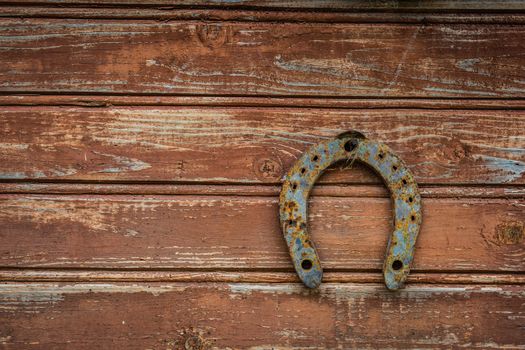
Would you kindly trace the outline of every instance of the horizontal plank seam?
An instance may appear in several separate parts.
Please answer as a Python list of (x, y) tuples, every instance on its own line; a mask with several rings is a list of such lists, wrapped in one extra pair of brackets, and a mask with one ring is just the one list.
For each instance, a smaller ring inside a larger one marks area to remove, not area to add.
[[(128, 271), (116, 270), (102, 271), (93, 269), (89, 270), (57, 270), (33, 269), (29, 270), (11, 269), (0, 269), (0, 282), (18, 282), (22, 281), (31, 282), (43, 281), (70, 282), (117, 281), (128, 282), (132, 281), (141, 282), (215, 282), (270, 281), (274, 283), (281, 283), (300, 282), (295, 274), (290, 272), (261, 272), (245, 271), (235, 272), (215, 271), (205, 272), (183, 271), (162, 271), (158, 270), (140, 271)], [(458, 284), (513, 284), (520, 285), (525, 284), (525, 275), (521, 274), (502, 273), (498, 274), (492, 273), (468, 273), (454, 272), (449, 274), (437, 272), (428, 273), (414, 272), (409, 277), (409, 284), (429, 283)], [(325, 276), (325, 282), (330, 283), (336, 282), (343, 283), (351, 282), (370, 283), (376, 283), (381, 282), (382, 276), (380, 272), (339, 273), (328, 270)]]
[(272, 97), (264, 97), (254, 96), (250, 97), (207, 95), (184, 95), (176, 96), (146, 95), (134, 96), (109, 94), (102, 96), (97, 95), (47, 94), (0, 94), (0, 106), (19, 107), (52, 107), (105, 108), (133, 106), (146, 107), (189, 106), (197, 108), (223, 107), (256, 108), (286, 108), (293, 109), (308, 108), (342, 110), (353, 109), (385, 109), (438, 110), (525, 110), (525, 99), (515, 98), (502, 99), (502, 98), (487, 99), (469, 98), (368, 98), (352, 97), (302, 98), (294, 96)]
[[(97, 280), (92, 278), (80, 279), (71, 278), (71, 279), (64, 278), (56, 279), (44, 279), (18, 278), (8, 279), (0, 278), (0, 283), (18, 282), (29, 283), (55, 282), (76, 283), (97, 282), (101, 283), (114, 282), (138, 282), (151, 283), (160, 282), (183, 283), (268, 283), (275, 284), (280, 283), (285, 284), (293, 283), (300, 284), (302, 283), (289, 280), (265, 282), (263, 280), (260, 282), (246, 281), (241, 279), (221, 280), (212, 279), (208, 280), (189, 280), (185, 279), (179, 281), (167, 278), (168, 279), (157, 279), (153, 280), (136, 278), (136, 279), (116, 279), (106, 278)], [(430, 284), (465, 285), (525, 285), (525, 281), (509, 281), (505, 280), (501, 281), (484, 281), (480, 282), (472, 281), (457, 281), (459, 282), (438, 280), (434, 281), (423, 281), (413, 280), (408, 282), (410, 284)], [(331, 280), (328, 282), (324, 282), (323, 285), (327, 283), (346, 283), (350, 284), (354, 283), (375, 284), (380, 284), (380, 281), (370, 280), (360, 280), (356, 279), (351, 281), (339, 281)]]
[(104, 3), (102, 0), (100, 3), (84, 2), (81, 1), (77, 2), (60, 3), (31, 1), (26, 2), (14, 1), (0, 1), (0, 6), (9, 7), (43, 7), (63, 9), (89, 8), (90, 9), (154, 9), (167, 11), (188, 10), (199, 10), (233, 12), (256, 12), (300, 13), (347, 14), (345, 13), (358, 14), (367, 13), (380, 14), (384, 13), (391, 14), (472, 14), (519, 14), (525, 12), (525, 6), (520, 9), (512, 8), (508, 9), (500, 8), (480, 8), (476, 9), (468, 8), (409, 8), (405, 7), (393, 8), (362, 7), (358, 8), (327, 7), (300, 7), (258, 6), (238, 4), (223, 4), (218, 6), (208, 5), (199, 5), (193, 4), (189, 5), (177, 4), (157, 3), (153, 2), (140, 4), (136, 3)]
[[(433, 19), (426, 17), (417, 20), (409, 21), (395, 20), (389, 21), (367, 20), (366, 19), (360, 20), (355, 19), (344, 21), (330, 21), (331, 24), (376, 24), (378, 25), (387, 24), (418, 25), (425, 24), (457, 24), (480, 25), (521, 25), (525, 23), (525, 18), (516, 18), (514, 17), (502, 19), (497, 21), (481, 20), (455, 20)], [(154, 17), (132, 17), (116, 17), (94, 16), (51, 15), (53, 14), (45, 15), (41, 14), (35, 15), (24, 14), (3, 16), (0, 13), (0, 19), (18, 19), (22, 18), (26, 19), (79, 19), (77, 20), (87, 19), (101, 21), (116, 21), (114, 20), (125, 21), (150, 20), (166, 23), (185, 22), (194, 22), (194, 20), (174, 19), (166, 19)], [(298, 24), (304, 23), (313, 24), (325, 24), (329, 21), (316, 21), (301, 19), (294, 20), (290, 19), (270, 20), (258, 20), (237, 18), (235, 19), (202, 19), (198, 22), (217, 23), (268, 23), (287, 24), (285, 23)], [(491, 14), (481, 14), (488, 16)]]
[[(97, 181), (91, 180), (58, 180), (54, 179), (50, 180), (40, 179), (1, 179), (0, 183), (11, 184), (71, 184), (78, 184), (95, 185), (99, 184), (132, 185), (192, 185), (203, 185), (226, 186), (234, 185), (250, 187), (255, 186), (272, 186), (281, 185), (282, 181), (260, 183), (255, 181), (250, 183), (235, 181), (203, 181), (199, 180), (191, 181), (176, 181), (154, 180), (142, 180), (138, 181), (126, 180), (101, 180)], [(487, 186), (504, 188), (507, 187), (524, 187), (525, 185), (512, 183), (507, 184), (497, 183), (484, 183), (480, 184), (464, 183), (442, 183), (436, 182), (422, 185), (420, 187), (436, 187), (440, 186), (447, 187), (469, 187), (482, 189)], [(366, 186), (375, 185), (375, 183), (365, 184), (361, 183), (341, 182), (331, 182), (330, 185)]]
[(467, 105), (463, 107), (459, 106), (450, 107), (444, 106), (416, 106), (408, 104), (404, 105), (380, 106), (365, 106), (361, 105), (357, 106), (320, 106), (314, 104), (310, 105), (304, 104), (299, 105), (285, 104), (270, 104), (264, 105), (252, 104), (232, 103), (203, 104), (193, 103), (171, 103), (167, 104), (163, 103), (109, 103), (93, 104), (80, 102), (61, 103), (57, 104), (49, 103), (33, 103), (29, 102), (23, 103), (0, 103), (0, 107), (70, 107), (90, 109), (95, 109), (119, 107), (177, 107), (214, 108), (243, 108), (272, 109), (276, 108), (283, 109), (290, 109), (313, 108), (323, 110), (398, 110), (402, 109), (419, 110), (431, 110), (454, 111), (460, 110), (465, 111), (480, 111), (484, 110), (499, 111), (520, 111), (525, 110), (525, 106), (507, 106), (501, 105), (468, 107)]
[[(289, 11), (289, 12), (306, 10), (320, 12), (358, 12), (383, 11), (394, 12), (405, 11), (418, 12), (435, 11), (458, 12), (470, 12), (489, 11), (505, 12), (525, 10), (525, 6), (521, 3), (521, 8), (516, 7), (516, 1), (507, 1), (503, 0), (479, 2), (478, 6), (482, 7), (473, 8), (469, 0), (455, 1), (456, 6), (452, 7), (438, 6), (429, 6), (424, 3), (410, 2), (396, 6), (383, 2), (368, 2), (367, 6), (363, 5), (363, 1), (359, 2), (357, 7), (349, 1), (345, 6), (332, 4), (328, 1), (326, 6), (311, 6), (316, 2), (306, 1), (299, 1), (298, 4), (305, 3), (310, 4), (307, 6), (303, 5), (299, 6), (290, 6), (285, 3), (281, 5), (275, 5), (275, 1), (270, 5), (264, 2), (264, 1), (256, 5), (243, 3), (242, 1), (209, 1), (196, 4), (196, 2), (186, 4), (175, 1), (168, 2), (163, 1), (149, 0), (139, 2), (131, 0), (121, 0), (117, 2), (109, 2), (105, 0), (94, 1), (78, 0), (50, 0), (1, 0), (0, 4), (14, 4), (24, 6), (38, 6), (43, 4), (56, 6), (69, 7), (80, 6), (103, 7), (145, 7), (180, 8), (193, 9), (197, 8), (210, 9), (232, 9), (236, 10), (241, 9), (252, 9), (258, 11), (266, 11), (272, 9), (278, 11)], [(369, 4), (373, 3), (373, 7)], [(512, 7), (508, 6), (511, 3)]]
[(478, 13), (482, 12), (509, 13), (513, 13), (521, 11), (525, 11), (525, 6), (521, 9), (513, 8), (509, 9), (489, 7), (473, 9), (471, 8), (441, 8), (443, 9), (418, 7), (407, 8), (406, 6), (396, 8), (390, 7), (385, 8), (373, 7), (366, 7), (362, 6), (358, 8), (337, 7), (331, 6), (329, 8), (323, 7), (301, 6), (301, 7), (258, 5), (258, 6), (242, 4), (233, 2), (229, 3), (223, 2), (217, 5), (178, 4), (150, 1), (146, 1), (139, 4), (135, 2), (108, 3), (103, 0), (97, 3), (82, 1), (55, 2), (51, 1), (11, 1), (0, 1), (0, 6), (32, 7), (45, 5), (50, 7), (65, 8), (87, 7), (96, 8), (150, 8), (173, 9), (187, 9), (185, 10), (199, 9), (233, 11), (245, 10), (267, 12), (265, 11), (288, 12), (308, 12), (349, 13), (376, 12), (398, 13), (402, 12), (413, 13), (443, 12), (444, 13)]
[[(153, 268), (121, 268), (111, 267), (107, 268), (101, 267), (65, 267), (55, 268), (32, 266), (0, 266), (0, 272), (8, 270), (31, 271), (41, 271), (58, 272), (62, 271), (103, 272), (153, 272), (192, 273), (286, 273), (294, 273), (293, 268), (229, 268), (225, 267), (221, 268), (161, 268), (157, 267)], [(525, 271), (518, 270), (514, 271), (488, 270), (445, 270), (447, 269), (439, 270), (411, 269), (411, 274), (444, 274), (467, 275), (477, 274), (484, 275), (488, 274), (499, 275), (525, 275)], [(381, 269), (374, 269), (338, 268), (324, 268), (324, 272), (333, 273), (381, 273)]]
[[(0, 179), (0, 193), (8, 194), (31, 193), (39, 192), (22, 188), (15, 190), (5, 189), (1, 187), (3, 185), (19, 185), (23, 186), (40, 185), (65, 185), (69, 185), (71, 191), (76, 191), (74, 185), (104, 185), (109, 187), (112, 185), (153, 186), (175, 186), (179, 185), (196, 186), (210, 186), (221, 188), (228, 189), (228, 186), (237, 186), (241, 188), (250, 189), (257, 187), (272, 188), (277, 194), (280, 189), (282, 182), (273, 182), (259, 183), (254, 181), (253, 183), (239, 182), (192, 181), (160, 181), (162, 180), (138, 181), (100, 180), (101, 181), (85, 180), (61, 180), (29, 179), (25, 180), (21, 179)], [(451, 188), (464, 188), (482, 190), (489, 190), (497, 188), (502, 189), (508, 188), (525, 190), (525, 185), (521, 184), (513, 184), (483, 183), (479, 184), (465, 183), (436, 183), (419, 184), (420, 190), (440, 188), (440, 187)], [(375, 183), (331, 182), (327, 184), (317, 183), (316, 188), (324, 188), (341, 186), (344, 187), (374, 187), (383, 188), (380, 182)], [(255, 191), (247, 194), (257, 196), (264, 195), (273, 196), (273, 193), (261, 192)], [(83, 194), (94, 194), (103, 193), (103, 191), (87, 191), (83, 189), (78, 189)], [(123, 195), (134, 194), (138, 194), (143, 192), (127, 192)], [(53, 193), (51, 189), (43, 192), (47, 194)], [(456, 198), (458, 194), (452, 194), (449, 196)], [(202, 194), (202, 191), (196, 191), (195, 194)], [(60, 194), (64, 193), (64, 190), (56, 192)], [(191, 191), (186, 191), (185, 194), (192, 194)], [(176, 190), (172, 192), (176, 195)], [(218, 195), (223, 195), (223, 191)]]
[(525, 101), (525, 97), (466, 97), (466, 96), (452, 97), (443, 96), (433, 97), (427, 96), (423, 97), (398, 95), (400, 96), (366, 96), (320, 95), (296, 94), (292, 95), (268, 94), (198, 94), (159, 92), (152, 93), (124, 92), (115, 92), (79, 91), (59, 91), (45, 90), (41, 91), (27, 90), (4, 90), (0, 89), (0, 96), (4, 97), (15, 96), (54, 96), (58, 97), (62, 96), (113, 97), (177, 97), (210, 98), (249, 98), (272, 99), (287, 99), (291, 100), (298, 99), (314, 99), (319, 100), (323, 99), (330, 100), (368, 100), (372, 101), (376, 100), (389, 101), (403, 100), (424, 101), (455, 101), (459, 100), (464, 101), (488, 101), (492, 102), (503, 101)]

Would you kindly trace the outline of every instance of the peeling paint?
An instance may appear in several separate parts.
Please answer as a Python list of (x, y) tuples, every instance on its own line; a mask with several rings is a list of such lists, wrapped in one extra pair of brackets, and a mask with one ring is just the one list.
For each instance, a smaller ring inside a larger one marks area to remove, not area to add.
[(132, 171), (138, 171), (146, 169), (151, 168), (151, 165), (147, 163), (134, 158), (127, 157), (114, 155), (95, 151), (93, 153), (105, 156), (110, 157), (122, 166), (118, 167), (107, 167), (100, 170), (94, 171), (94, 173), (118, 173)]
[(11, 143), (4, 142), (0, 143), (0, 149), (7, 150), (13, 150), (15, 151), (26, 150), (29, 148), (29, 144)]
[(477, 58), (470, 58), (468, 59), (464, 59), (460, 60), (456, 63), (457, 67), (469, 72), (475, 72), (478, 70), (476, 69), (475, 68), (476, 64), (480, 63), (481, 61), (481, 59)]
[(483, 155), (478, 156), (486, 163), (486, 167), (495, 173), (491, 176), (491, 182), (498, 183), (509, 183), (517, 180), (521, 178), (525, 173), (525, 162), (520, 161), (511, 159)]

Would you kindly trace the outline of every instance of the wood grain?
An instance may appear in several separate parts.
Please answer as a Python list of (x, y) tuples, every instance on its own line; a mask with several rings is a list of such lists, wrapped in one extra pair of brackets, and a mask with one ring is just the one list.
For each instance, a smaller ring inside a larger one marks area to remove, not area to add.
[(395, 0), (378, 1), (360, 0), (300, 0), (292, 1), (270, 0), (202, 0), (197, 2), (193, 0), (5, 0), (1, 3), (26, 4), (43, 4), (50, 5), (54, 4), (62, 6), (75, 5), (168, 5), (172, 8), (188, 6), (195, 8), (209, 7), (224, 8), (250, 8), (263, 9), (274, 8), (283, 10), (304, 9), (375, 11), (379, 10), (400, 11), (459, 11), (516, 11), (525, 10), (525, 6), (521, 0), (421, 0), (417, 1)]
[(53, 4), (49, 3), (38, 6), (34, 3), (30, 4), (14, 3), (10, 6), (1, 5), (0, 17), (39, 18), (94, 19), (142, 19), (162, 21), (224, 21), (246, 22), (337, 23), (397, 23), (434, 24), (438, 23), (459, 24), (504, 24), (525, 24), (525, 13), (504, 11), (499, 8), (498, 13), (488, 13), (475, 10), (466, 12), (461, 10), (434, 12), (412, 9), (397, 11), (387, 9), (370, 12), (354, 11), (314, 11), (305, 8), (283, 11), (269, 11), (263, 8), (236, 7), (232, 8), (223, 7), (201, 6), (195, 8), (157, 5), (144, 6), (140, 4), (121, 6), (108, 5), (102, 6), (86, 4)]
[[(351, 129), (359, 130), (369, 137), (385, 142), (402, 158), (421, 184), (525, 184), (525, 142), (521, 131), (525, 129), (525, 111), (348, 110), (261, 108), (116, 107), (108, 108), (4, 107), (0, 113), (0, 122), (3, 138), (0, 144), (0, 179), (8, 180), (146, 181), (226, 183), (252, 183), (279, 184), (284, 173), (307, 148), (323, 139)], [(333, 171), (321, 181), (332, 183), (378, 183), (379, 179), (362, 166), (344, 171)]]
[[(242, 270), (236, 271), (193, 271), (171, 270), (129, 270), (121, 269), (117, 270), (99, 269), (77, 269), (27, 268), (5, 267), (0, 269), (0, 282), (120, 282), (214, 282), (237, 283), (300, 283), (299, 278), (295, 272), (275, 272)], [(457, 284), (469, 285), (473, 284), (496, 285), (525, 285), (525, 274), (513, 273), (488, 273), (484, 272), (478, 273), (471, 272), (465, 273), (460, 271), (443, 273), (435, 272), (426, 272), (422, 273), (412, 272), (408, 277), (408, 284)], [(367, 283), (384, 284), (382, 273), (374, 272), (328, 272), (323, 273), (323, 283)]]
[(48, 348), (75, 349), (112, 348), (170, 349), (208, 350), (212, 349), (336, 349), (345, 348), (418, 349), (426, 348), (441, 349), (477, 348), (486, 349), (523, 349), (525, 342), (523, 327), (525, 296), (522, 286), (410, 286), (405, 290), (396, 293), (388, 292), (382, 285), (353, 284), (324, 284), (319, 291), (309, 291), (299, 284), (198, 284), (176, 283), (126, 284), (10, 284), (0, 284), (0, 340), (5, 349)]
[(158, 95), (154, 96), (142, 95), (71, 95), (3, 94), (0, 98), (0, 106), (56, 106), (101, 107), (124, 106), (170, 106), (249, 107), (311, 107), (335, 109), (441, 109), (468, 110), (525, 110), (525, 99), (442, 99), (434, 98), (430, 99), (410, 98), (357, 98), (323, 97), (296, 97), (292, 96), (282, 97), (238, 96), (172, 96)]
[[(150, 183), (134, 184), (128, 183), (124, 184), (108, 183), (51, 183), (27, 182), (14, 182), (0, 183), (0, 193), (9, 194), (91, 194), (146, 195), (198, 195), (221, 196), (244, 196), (275, 197), (279, 195), (281, 187), (268, 185), (246, 185), (218, 184), (214, 185), (194, 184), (162, 184)], [(424, 185), (418, 187), (422, 198), (480, 198), (523, 199), (525, 195), (525, 186), (444, 186)], [(386, 198), (390, 197), (387, 188), (382, 185), (341, 185), (319, 184), (312, 189), (313, 195), (329, 197), (359, 197)]]
[[(276, 197), (112, 195), (68, 195), (64, 196), (42, 195), (1, 195), (0, 226), (0, 265), (6, 267), (23, 267), (149, 269), (232, 270), (292, 270), (291, 264), (278, 222)], [(525, 272), (525, 203), (523, 199), (428, 199), (423, 200), (424, 223), (416, 246), (416, 254), (413, 267), (415, 271), (514, 272)], [(381, 269), (388, 236), (391, 230), (390, 200), (386, 198), (315, 197), (311, 199), (310, 216), (310, 228), (325, 269), (337, 271), (377, 271)]]
[(1, 19), (0, 24), (1, 42), (0, 90), (4, 92), (91, 93), (159, 94), (320, 96), (387, 97), (523, 98), (525, 94), (523, 61), (525, 29), (521, 26), (503, 25), (456, 25), (334, 24), (262, 23), (225, 23), (136, 21), (15, 19)]
[[(383, 349), (525, 349), (525, 67), (525, 3), (521, 1), (456, 1), (234, 0), (4, 0), (0, 8), (0, 349), (81, 349), (274, 350), (374, 348)], [(385, 290), (380, 272), (392, 219), (390, 199), (376, 176), (363, 167), (329, 171), (312, 194), (309, 224), (326, 272), (323, 287), (312, 292), (298, 283), (278, 223), (277, 197), (284, 172), (311, 144), (353, 128), (386, 143), (405, 160), (421, 185), (424, 220), (407, 288), (395, 293)]]

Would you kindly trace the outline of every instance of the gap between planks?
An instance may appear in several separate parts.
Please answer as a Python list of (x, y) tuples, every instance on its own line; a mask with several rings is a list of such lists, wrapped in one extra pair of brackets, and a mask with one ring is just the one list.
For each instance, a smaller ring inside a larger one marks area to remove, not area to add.
[(525, 110), (525, 99), (492, 99), (418, 98), (342, 98), (326, 96), (325, 97), (275, 96), (224, 96), (202, 95), (118, 95), (66, 94), (62, 95), (54, 94), (0, 94), (0, 106), (69, 106), (95, 108), (103, 108), (115, 106), (191, 106), (214, 107), (269, 107), (292, 108), (310, 107), (334, 109), (397, 109), (401, 108), (420, 109), (488, 110)]
[[(79, 195), (83, 194), (122, 195), (182, 195), (225, 196), (243, 196), (274, 197), (279, 195), (281, 189), (280, 185), (250, 185), (228, 184), (173, 184), (141, 183), (73, 183), (19, 182), (0, 182), (0, 194), (66, 194)], [(524, 198), (525, 194), (525, 186), (518, 185), (514, 186), (453, 186), (419, 185), (421, 197), (430, 198)], [(382, 198), (389, 197), (388, 189), (381, 185), (315, 185), (312, 196), (337, 197), (349, 197)]]
[[(141, 271), (83, 269), (79, 270), (59, 269), (30, 269), (0, 268), (0, 282), (211, 282), (234, 283), (300, 283), (295, 273), (285, 272), (260, 272), (240, 271), (236, 272), (218, 271), (161, 271), (157, 270)], [(525, 274), (487, 273), (434, 273), (417, 272), (409, 275), (407, 284), (516, 284), (521, 285), (525, 284)], [(382, 273), (359, 272), (324, 272), (323, 283), (383, 283)]]
[(519, 12), (525, 9), (515, 10), (515, 13), (496, 12), (492, 10), (465, 12), (442, 12), (438, 10), (420, 13), (407, 11), (401, 12), (374, 11), (368, 12), (361, 11), (355, 12), (318, 11), (299, 9), (292, 11), (288, 9), (275, 10), (267, 9), (260, 10), (244, 9), (183, 8), (178, 8), (171, 6), (143, 7), (135, 5), (126, 7), (99, 7), (77, 6), (66, 7), (49, 4), (26, 4), (22, 6), (16, 2), (11, 4), (3, 2), (0, 6), (1, 10), (0, 17), (6, 18), (51, 18), (74, 19), (95, 19), (99, 20), (110, 19), (133, 20), (182, 21), (189, 21), (256, 22), (305, 23), (383, 23), (416, 24), (525, 24), (525, 14)]
[(304, 9), (320, 11), (324, 10), (337, 11), (409, 11), (413, 12), (434, 11), (496, 11), (516, 11), (525, 10), (525, 4), (520, 0), (467, 0), (439, 1), (429, 0), (411, 1), (397, 0), (393, 1), (345, 0), (332, 0), (328, 1), (304, 0), (289, 1), (271, 0), (203, 0), (199, 1), (191, 0), (3, 0), (0, 4), (10, 4), (30, 6), (35, 4), (56, 5), (64, 7), (81, 5), (98, 6), (139, 6), (143, 7), (160, 6), (169, 6), (169, 8), (194, 8), (254, 9), (267, 11), (272, 10), (282, 10), (291, 11)]

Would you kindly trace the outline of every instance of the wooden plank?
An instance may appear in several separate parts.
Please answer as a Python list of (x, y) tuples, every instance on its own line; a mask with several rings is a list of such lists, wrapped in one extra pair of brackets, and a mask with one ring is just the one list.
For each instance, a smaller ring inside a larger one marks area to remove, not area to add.
[[(16, 182), (14, 183), (0, 183), (0, 193), (11, 194), (90, 194), (145, 195), (199, 195), (222, 196), (265, 196), (274, 197), (279, 195), (281, 186), (256, 185), (201, 185), (197, 184), (187, 185), (183, 184), (177, 185), (149, 183), (145, 184), (83, 183), (60, 183)], [(424, 185), (419, 187), (420, 193), (423, 198), (486, 198), (523, 199), (525, 195), (525, 186), (442, 186)], [(332, 197), (373, 197), (384, 198), (389, 197), (388, 189), (381, 185), (332, 185), (320, 184), (313, 187), (312, 195)]]
[(313, 11), (305, 9), (292, 10), (288, 8), (284, 11), (268, 11), (261, 8), (251, 9), (201, 7), (193, 8), (167, 6), (149, 7), (143, 7), (139, 5), (123, 7), (119, 6), (112, 7), (104, 6), (104, 7), (74, 4), (53, 6), (53, 4), (47, 3), (36, 7), (33, 3), (29, 6), (17, 3), (12, 6), (1, 6), (0, 17), (89, 19), (87, 18), (104, 19), (145, 19), (165, 21), (195, 20), (212, 21), (265, 22), (287, 22), (342, 23), (420, 23), (431, 24), (439, 23), (488, 24), (525, 24), (525, 13), (513, 12), (492, 13), (473, 11), (466, 12), (457, 10), (449, 11), (433, 12), (406, 10), (402, 12), (387, 10), (390, 12), (380, 11), (365, 12), (359, 11)]
[[(385, 142), (403, 159), (421, 184), (525, 184), (525, 141), (521, 131), (525, 129), (525, 111), (355, 110), (287, 108), (133, 107), (91, 108), (29, 107), (4, 107), (0, 113), (3, 137), (0, 146), (0, 179), (11, 180), (146, 181), (224, 183), (250, 183), (279, 184), (284, 173), (307, 148), (323, 139), (351, 129), (359, 130), (369, 137)], [(379, 183), (379, 179), (361, 165), (345, 171), (332, 171), (321, 181), (332, 183)]]
[(92, 107), (133, 106), (188, 106), (235, 107), (307, 107), (351, 109), (392, 109), (396, 108), (415, 109), (496, 110), (525, 110), (525, 99), (429, 99), (407, 98), (342, 98), (324, 97), (320, 98), (312, 97), (305, 98), (301, 97), (268, 97), (246, 96), (242, 97), (232, 96), (166, 96), (160, 95), (152, 96), (144, 95), (140, 96), (128, 95), (66, 95), (6, 94), (0, 96), (0, 106), (69, 106)]
[(525, 10), (525, 5), (519, 0), (434, 0), (421, 0), (417, 1), (397, 0), (376, 1), (362, 0), (331, 0), (327, 1), (317, 0), (284, 1), (278, 0), (238, 0), (234, 1), (226, 0), (204, 0), (200, 1), (190, 0), (5, 0), (1, 3), (26, 4), (55, 4), (63, 6), (72, 5), (167, 5), (173, 8), (187, 6), (198, 7), (241, 8), (245, 7), (262, 9), (273, 8), (289, 10), (298, 9), (352, 10), (363, 11), (371, 11), (384, 10), (393, 11), (397, 10), (404, 11), (452, 11), (456, 10), (477, 11), (516, 11)]
[(0, 24), (1, 42), (0, 90), (4, 92), (182, 94), (314, 96), (500, 98), (523, 98), (525, 94), (525, 72), (523, 65), (525, 27), (508, 25), (429, 25), (361, 24), (227, 23), (136, 21), (1, 19)]
[[(0, 265), (6, 267), (161, 269), (220, 270), (293, 270), (278, 222), (277, 198), (273, 197), (113, 195), (54, 196), (50, 195), (1, 195), (0, 231)], [(524, 243), (525, 203), (523, 199), (428, 199), (423, 200), (423, 225), (416, 247), (416, 254), (413, 267), (415, 271), (438, 271), (525, 272), (525, 247)], [(311, 199), (309, 224), (325, 270), (348, 271), (379, 271), (382, 266), (387, 237), (390, 233), (392, 216), (389, 198), (317, 197)]]
[[(214, 282), (237, 283), (296, 283), (301, 282), (295, 272), (264, 272), (242, 271), (233, 272), (217, 271), (187, 271), (165, 270), (149, 270), (145, 271), (133, 270), (70, 269), (52, 269), (0, 268), (0, 282), (147, 282)], [(409, 275), (407, 284), (481, 284), (492, 285), (509, 284), (525, 285), (525, 274), (491, 273), (434, 273), (430, 272), (420, 273), (415, 272)], [(378, 272), (332, 272), (328, 271), (323, 274), (323, 283), (373, 283), (380, 284), (384, 283), (382, 274)]]
[(298, 284), (198, 284), (176, 283), (128, 284), (13, 284), (0, 284), (0, 298), (1, 342), (4, 347), (22, 349), (38, 347), (44, 348), (79, 349), (107, 348), (116, 349), (140, 348), (145, 349), (330, 349), (353, 348), (399, 349), (449, 349), (455, 348), (525, 349), (525, 334), (523, 328), (525, 313), (525, 295), (522, 286), (411, 286), (397, 293), (388, 292), (382, 285), (354, 284), (324, 284), (319, 291), (309, 291)]

